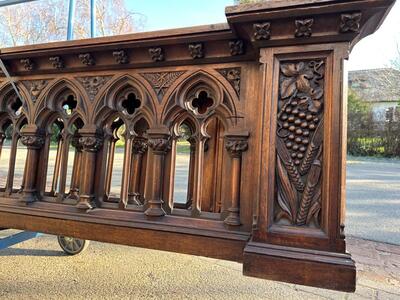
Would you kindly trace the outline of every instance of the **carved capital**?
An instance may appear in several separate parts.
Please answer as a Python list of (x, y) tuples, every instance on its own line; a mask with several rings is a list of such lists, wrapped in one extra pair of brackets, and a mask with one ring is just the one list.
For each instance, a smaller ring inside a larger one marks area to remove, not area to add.
[(45, 141), (44, 136), (40, 135), (22, 135), (21, 137), (21, 141), (23, 145), (24, 145), (29, 149), (40, 149), (43, 145)]
[(103, 139), (98, 136), (84, 136), (79, 138), (79, 143), (84, 151), (91, 152), (96, 152), (99, 150), (103, 143)]
[(235, 137), (234, 138), (230, 137), (226, 137), (226, 142), (225, 146), (227, 151), (229, 152), (232, 157), (237, 158), (241, 157), (242, 153), (248, 150), (248, 141), (244, 139), (239, 139)]
[(141, 137), (138, 137), (134, 139), (133, 143), (132, 150), (134, 154), (140, 154), (142, 155), (147, 151), (148, 147), (148, 143), (146, 139)]
[(113, 54), (114, 59), (117, 64), (128, 64), (129, 62), (129, 58), (125, 50), (120, 50), (118, 51), (114, 51)]
[(167, 153), (171, 148), (171, 144), (170, 139), (169, 137), (155, 137), (149, 139), (148, 142), (149, 147), (151, 148), (154, 154), (162, 155)]
[(34, 68), (34, 63), (31, 59), (27, 58), (23, 59), (21, 59), (20, 62), (23, 66), (26, 71), (32, 71)]
[(164, 56), (164, 52), (162, 48), (160, 47), (156, 47), (154, 48), (150, 48), (149, 50), (149, 54), (152, 60), (152, 61), (156, 62), (163, 61), (165, 57)]
[(49, 60), (52, 64), (55, 69), (63, 69), (65, 66), (63, 59), (59, 56), (52, 56), (54, 57), (50, 57)]
[(358, 13), (348, 14), (343, 14), (341, 15), (340, 32), (343, 33), (358, 33), (360, 29), (360, 23), (362, 15), (359, 11)]
[(80, 136), (76, 136), (76, 135), (72, 137), (71, 141), (71, 145), (75, 148), (76, 148), (77, 151), (82, 151), (82, 145), (79, 140), (80, 140)]
[(230, 54), (233, 56), (241, 55), (244, 54), (245, 51), (244, 46), (244, 42), (241, 40), (232, 40), (234, 41), (230, 41), (229, 44)]
[(79, 58), (82, 63), (83, 64), (87, 66), (91, 66), (95, 65), (95, 60), (93, 56), (92, 57), (91, 53), (85, 53), (83, 54), (79, 54)]
[(255, 40), (269, 40), (271, 35), (270, 26), (271, 26), (270, 22), (266, 22), (262, 23), (259, 23), (253, 24), (253, 36)]
[(302, 37), (307, 38), (311, 37), (312, 33), (312, 26), (314, 22), (314, 19), (310, 18), (309, 19), (297, 20), (295, 20), (295, 24), (296, 28), (295, 33), (295, 37), (300, 38)]
[(204, 47), (202, 43), (192, 43), (194, 44), (189, 44), (188, 49), (190, 54), (193, 59), (202, 58), (204, 57)]

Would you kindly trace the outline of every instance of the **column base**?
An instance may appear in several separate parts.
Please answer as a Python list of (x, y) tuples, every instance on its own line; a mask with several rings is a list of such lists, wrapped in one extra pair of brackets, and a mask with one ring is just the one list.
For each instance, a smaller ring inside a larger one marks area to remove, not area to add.
[(243, 268), (243, 274), (247, 276), (310, 286), (347, 292), (354, 292), (356, 285), (356, 272), (355, 263), (351, 258), (350, 254), (346, 254), (289, 247), (253, 242), (249, 242), (244, 249)]
[(36, 192), (24, 192), (23, 190), (22, 195), (22, 201), (27, 204), (29, 204), (35, 202), (39, 200), (37, 195)]
[(232, 208), (228, 209), (229, 213), (227, 217), (225, 218), (224, 223), (230, 226), (239, 226), (241, 225), (239, 213), (239, 209), (235, 208)]
[(86, 210), (92, 209), (96, 207), (95, 206), (92, 200), (91, 201), (91, 197), (84, 197), (80, 196), (78, 202), (75, 207), (79, 209)]
[(158, 207), (150, 207), (143, 213), (147, 216), (156, 217), (164, 216), (166, 214), (164, 210), (162, 208)]

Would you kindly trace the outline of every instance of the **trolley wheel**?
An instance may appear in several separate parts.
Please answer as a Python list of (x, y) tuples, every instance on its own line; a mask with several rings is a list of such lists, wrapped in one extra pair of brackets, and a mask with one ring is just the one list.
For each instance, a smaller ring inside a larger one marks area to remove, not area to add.
[(57, 238), (60, 246), (65, 253), (69, 255), (76, 255), (86, 250), (89, 245), (89, 241), (87, 240), (78, 239), (70, 237), (62, 236), (58, 236)]

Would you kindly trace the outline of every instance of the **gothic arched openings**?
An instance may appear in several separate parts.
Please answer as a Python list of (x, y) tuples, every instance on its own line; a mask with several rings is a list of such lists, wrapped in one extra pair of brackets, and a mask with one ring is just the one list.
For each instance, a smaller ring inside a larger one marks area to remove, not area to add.
[(138, 206), (142, 206), (144, 202), (144, 176), (147, 164), (147, 139), (145, 134), (150, 125), (149, 120), (154, 118), (153, 112), (155, 108), (145, 105), (149, 103), (146, 92), (132, 79), (123, 78), (118, 80), (112, 85), (106, 96), (103, 107), (97, 106), (102, 117), (97, 119), (96, 125), (103, 130), (104, 136), (104, 143), (99, 157), (102, 162), (100, 167), (104, 172), (103, 178), (100, 179), (98, 194), (103, 201), (108, 202), (118, 202), (120, 207), (125, 208), (130, 204)]
[(22, 99), (20, 99), (11, 86), (10, 84), (1, 89), (0, 94), (0, 169), (2, 181), (0, 183), (0, 190), (8, 194), (21, 191), (23, 184), (23, 175), (25, 164), (26, 152), (26, 148), (21, 142), (21, 130), (27, 125), (26, 110)]
[[(169, 210), (182, 208), (189, 209), (192, 215), (200, 215), (206, 212), (219, 213), (230, 206), (229, 202), (224, 204), (223, 193), (229, 188), (222, 179), (223, 174), (229, 174), (230, 160), (225, 149), (224, 134), (234, 130), (238, 123), (237, 111), (238, 99), (234, 97), (212, 76), (204, 72), (200, 71), (183, 80), (174, 93), (175, 105), (166, 106), (163, 113), (163, 119), (172, 132), (173, 138), (171, 158), (166, 160), (170, 163), (169, 170), (170, 182), (175, 182), (175, 186), (169, 190), (168, 205)], [(186, 194), (186, 199), (179, 199), (175, 189), (182, 188), (177, 186), (177, 174), (184, 172), (187, 177)], [(190, 137), (183, 139), (187, 141), (189, 150), (184, 160), (184, 155), (179, 153), (180, 143), (182, 144), (182, 130), (190, 131)], [(184, 170), (177, 170), (181, 161), (185, 160)]]

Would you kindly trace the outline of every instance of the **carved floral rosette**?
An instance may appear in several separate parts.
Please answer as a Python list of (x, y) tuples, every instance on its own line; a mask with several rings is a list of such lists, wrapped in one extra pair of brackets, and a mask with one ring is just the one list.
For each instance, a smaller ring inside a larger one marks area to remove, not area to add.
[(276, 160), (276, 187), (275, 222), (284, 224), (288, 222), (292, 225), (320, 227), (322, 167), (323, 117), (324, 91), (324, 80), (325, 62), (322, 58), (314, 60), (294, 61), (281, 63), (279, 79), (279, 96), (277, 121)]

